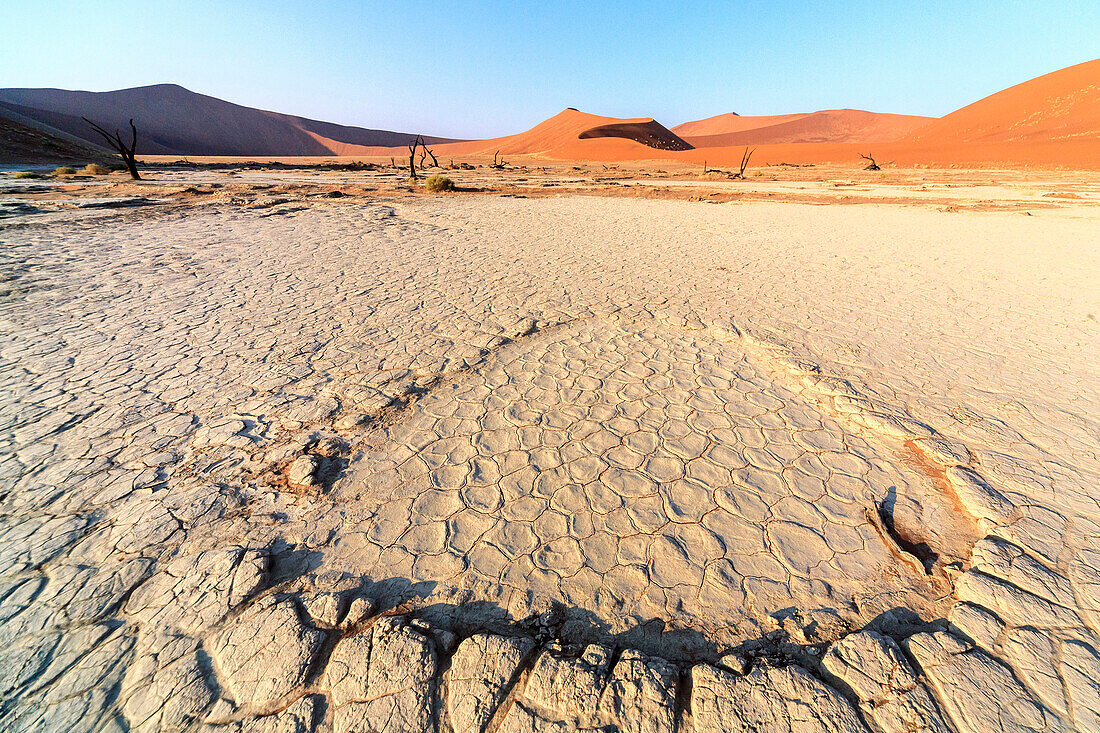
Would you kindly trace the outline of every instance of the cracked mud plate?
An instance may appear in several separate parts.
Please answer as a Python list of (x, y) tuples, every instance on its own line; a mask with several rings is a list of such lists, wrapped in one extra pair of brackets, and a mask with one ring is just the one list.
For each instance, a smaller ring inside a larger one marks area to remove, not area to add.
[[(525, 336), (500, 347), (475, 368), (437, 384), (374, 436), (375, 448), (356, 458), (331, 497), (343, 517), (342, 540), (334, 549), (340, 565), (376, 579), (398, 577), (425, 584), (432, 600), (454, 599), (458, 594), (503, 605), (517, 619), (553, 602), (617, 621), (617, 633), (654, 618), (668, 621), (678, 616), (730, 639), (753, 631), (755, 623), (784, 608), (824, 608), (855, 624), (899, 605), (931, 615), (938, 612), (942, 590), (923, 567), (900, 555), (867, 510), (888, 503), (898, 523), (940, 515), (952, 530), (948, 502), (928, 476), (901, 460), (903, 446), (832, 415), (765, 359), (751, 357), (735, 342), (645, 319), (591, 319)], [(929, 533), (921, 542), (949, 560), (965, 550), (966, 527), (949, 542)]]

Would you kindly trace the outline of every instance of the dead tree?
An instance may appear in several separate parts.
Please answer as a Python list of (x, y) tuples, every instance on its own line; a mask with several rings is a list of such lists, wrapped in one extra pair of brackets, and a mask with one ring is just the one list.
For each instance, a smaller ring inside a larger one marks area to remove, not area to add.
[(502, 159), (498, 159), (499, 154), (499, 150), (494, 153), (493, 164), (489, 167), (496, 169), (503, 169), (508, 163)]
[(113, 136), (103, 128), (85, 117), (81, 118), (104, 138), (111, 148), (115, 150), (122, 158), (133, 180), (141, 180), (136, 164), (136, 150), (137, 132), (132, 118), (128, 121), (132, 134), (129, 146), (125, 144), (117, 127)]
[[(427, 156), (431, 158), (433, 167), (440, 168), (439, 164), (434, 152), (427, 148), (422, 141), (422, 149), (426, 152)], [(423, 168), (423, 160), (421, 164)]]
[(415, 139), (409, 144), (409, 149), (410, 153), (409, 158), (410, 180), (416, 181), (417, 179), (415, 155), (418, 147), (423, 143), (421, 135), (417, 135)]
[(872, 155), (862, 155), (861, 153), (860, 157), (871, 162), (863, 170), (874, 171), (878, 171), (882, 168), (877, 164)]
[(752, 154), (755, 152), (755, 148), (750, 150), (747, 146), (743, 153), (739, 172), (732, 177), (736, 179), (745, 179), (745, 172)]

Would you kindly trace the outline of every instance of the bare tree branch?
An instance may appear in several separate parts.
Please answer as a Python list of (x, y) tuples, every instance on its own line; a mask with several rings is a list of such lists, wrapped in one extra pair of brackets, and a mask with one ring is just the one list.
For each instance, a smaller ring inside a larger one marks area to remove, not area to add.
[(130, 146), (126, 145), (121, 138), (121, 134), (117, 128), (112, 136), (106, 129), (85, 117), (81, 118), (105, 139), (109, 146), (117, 152), (123, 159), (129, 173), (134, 180), (141, 180), (136, 163), (136, 153), (137, 131), (132, 117), (129, 121), (132, 133)]

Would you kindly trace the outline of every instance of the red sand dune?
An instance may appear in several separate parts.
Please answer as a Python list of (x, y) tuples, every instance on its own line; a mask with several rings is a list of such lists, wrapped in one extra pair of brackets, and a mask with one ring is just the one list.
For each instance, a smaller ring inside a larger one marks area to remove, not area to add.
[(914, 130), (931, 122), (933, 118), (868, 112), (857, 110), (825, 110), (806, 115), (800, 118), (763, 127), (723, 134), (693, 137), (691, 141), (698, 147), (795, 143), (878, 143), (895, 141)]
[[(725, 132), (687, 134), (681, 128), (699, 123), (686, 123), (673, 129), (695, 147), (721, 147), (733, 145), (750, 145), (792, 143), (875, 143), (892, 142), (931, 122), (935, 118), (870, 112), (846, 109), (842, 110), (826, 110), (808, 114), (750, 118), (728, 115), (701, 121), (698, 129), (720, 129), (721, 122), (733, 123)], [(759, 120), (762, 124), (753, 127), (751, 120)]]
[(1100, 58), (1047, 74), (996, 93), (939, 119), (905, 138), (905, 142), (944, 143), (1019, 143), (1090, 140), (1100, 144)]
[[(619, 119), (588, 114), (570, 108), (522, 133), (487, 140), (449, 141), (428, 138), (437, 156), (531, 155), (562, 160), (667, 160), (723, 166), (738, 165), (745, 146), (757, 147), (751, 166), (773, 163), (843, 163), (860, 166), (860, 153), (873, 153), (880, 162), (900, 165), (1025, 166), (1100, 169), (1100, 58), (1057, 71), (1006, 89), (939, 119), (845, 110), (761, 117), (720, 115), (667, 129), (650, 118)], [(77, 115), (89, 113), (113, 126), (122, 125), (129, 113), (139, 118), (139, 150), (149, 153), (246, 156), (255, 155), (325, 155), (406, 157), (409, 134), (350, 127), (242, 107), (170, 84), (100, 93), (20, 89), (0, 89), (0, 107), (87, 140), (91, 133)]]
[(688, 150), (691, 146), (651, 118), (633, 118), (623, 119), (593, 115), (569, 108), (522, 133), (498, 138), (438, 145), (436, 153), (451, 155), (492, 154), (498, 150), (502, 155), (543, 155), (562, 158), (583, 158), (591, 155), (595, 159), (607, 159), (607, 155), (635, 158), (656, 157), (659, 150)]
[(686, 122), (671, 128), (672, 131), (684, 138), (726, 134), (740, 132), (794, 121), (807, 117), (809, 113), (788, 114), (765, 116), (744, 116), (733, 113), (728, 113), (694, 121)]

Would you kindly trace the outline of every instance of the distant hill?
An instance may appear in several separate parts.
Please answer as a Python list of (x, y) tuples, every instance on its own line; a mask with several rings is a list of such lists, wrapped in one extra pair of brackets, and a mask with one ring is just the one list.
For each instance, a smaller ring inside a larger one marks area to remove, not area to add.
[(1046, 74), (998, 92), (960, 109), (912, 133), (906, 141), (930, 143), (1036, 143), (1060, 141), (1100, 141), (1100, 58)]
[[(139, 133), (138, 150), (139, 154), (259, 156), (319, 156), (343, 154), (349, 146), (401, 146), (412, 140), (415, 134), (346, 126), (242, 106), (191, 91), (175, 84), (162, 84), (105, 92), (18, 88), (0, 89), (0, 111), (6, 109), (93, 143), (99, 138), (80, 117), (86, 117), (109, 129), (126, 128), (128, 118), (134, 118)], [(447, 138), (425, 137), (429, 143), (451, 142)]]
[(4, 109), (0, 108), (0, 164), (81, 163), (115, 163), (117, 159), (100, 149), (65, 133)]
[(799, 114), (754, 117), (728, 114), (682, 124), (671, 129), (695, 147), (722, 147), (726, 146), (798, 143), (881, 143), (897, 141), (915, 130), (932, 123), (935, 118), (841, 109)]

